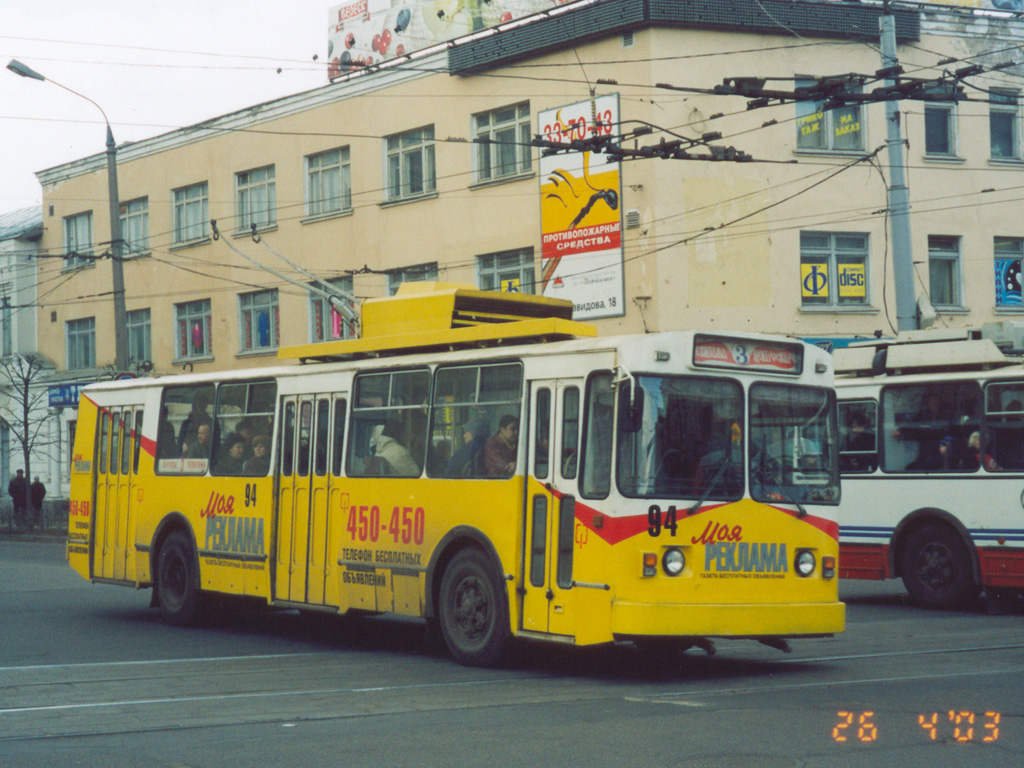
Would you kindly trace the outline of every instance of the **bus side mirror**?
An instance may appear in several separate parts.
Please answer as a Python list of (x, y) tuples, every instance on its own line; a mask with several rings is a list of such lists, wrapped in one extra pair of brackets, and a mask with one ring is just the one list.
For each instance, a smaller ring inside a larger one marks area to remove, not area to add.
[(619, 386), (619, 431), (625, 433), (634, 433), (640, 430), (643, 421), (644, 405), (644, 390), (638, 387), (634, 394), (631, 384), (624, 382)]

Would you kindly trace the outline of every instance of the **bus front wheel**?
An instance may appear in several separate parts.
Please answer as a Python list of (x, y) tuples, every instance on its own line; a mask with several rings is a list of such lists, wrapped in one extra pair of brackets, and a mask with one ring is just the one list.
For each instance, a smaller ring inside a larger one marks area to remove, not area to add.
[(505, 607), (504, 589), (487, 558), (477, 549), (464, 549), (456, 555), (445, 570), (441, 584), (438, 610), (441, 633), (452, 656), (459, 662), (468, 666), (487, 667), (496, 665), (502, 660), (510, 642), (507, 611)]
[(199, 612), (199, 583), (198, 572), (190, 541), (185, 533), (178, 531), (169, 535), (162, 545), (158, 556), (157, 567), (156, 590), (163, 619), (172, 625), (187, 626), (194, 624), (197, 620)]
[(979, 588), (972, 576), (969, 554), (959, 536), (946, 526), (928, 525), (919, 528), (910, 534), (904, 547), (901, 568), (903, 582), (914, 602), (926, 608), (948, 609), (962, 606), (979, 594)]

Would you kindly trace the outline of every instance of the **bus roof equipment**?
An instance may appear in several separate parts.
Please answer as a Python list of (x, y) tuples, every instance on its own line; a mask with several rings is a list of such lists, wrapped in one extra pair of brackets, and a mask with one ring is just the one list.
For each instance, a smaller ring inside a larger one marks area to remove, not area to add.
[(394, 297), (368, 299), (362, 305), (361, 338), (282, 347), (278, 359), (305, 362), (365, 358), (419, 352), (488, 346), (511, 345), (596, 336), (595, 326), (572, 320), (573, 305), (570, 301), (521, 293), (500, 293), (457, 284), (429, 282), (408, 282), (401, 285)]

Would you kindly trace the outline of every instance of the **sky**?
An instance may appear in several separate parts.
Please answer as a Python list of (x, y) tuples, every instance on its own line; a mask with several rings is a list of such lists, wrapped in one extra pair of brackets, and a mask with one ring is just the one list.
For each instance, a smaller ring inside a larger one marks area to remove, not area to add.
[(117, 144), (144, 139), (275, 98), (315, 88), (327, 83), (328, 10), (340, 0), (36, 0), (0, 0), (0, 213), (41, 204), (41, 188), (34, 172), (105, 151), (106, 127), (99, 108), (51, 83), (20, 77), (4, 67), (15, 58), (42, 75), (93, 100), (106, 112)]

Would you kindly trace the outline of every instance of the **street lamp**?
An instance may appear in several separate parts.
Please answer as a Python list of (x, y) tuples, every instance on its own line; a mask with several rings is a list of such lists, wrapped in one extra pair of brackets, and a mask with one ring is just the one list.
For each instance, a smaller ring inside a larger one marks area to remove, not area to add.
[[(116, 159), (116, 147), (109, 120), (101, 106), (91, 98), (53, 80), (48, 80), (55, 85), (90, 102), (101, 112), (107, 128), (106, 149), (108, 176), (108, 189), (110, 216), (110, 225), (115, 337), (115, 367), (118, 373), (127, 371), (127, 326), (122, 255), (122, 237), (120, 219)], [(49, 79), (13, 58), (7, 66), (9, 70), (23, 77), (45, 81)]]

